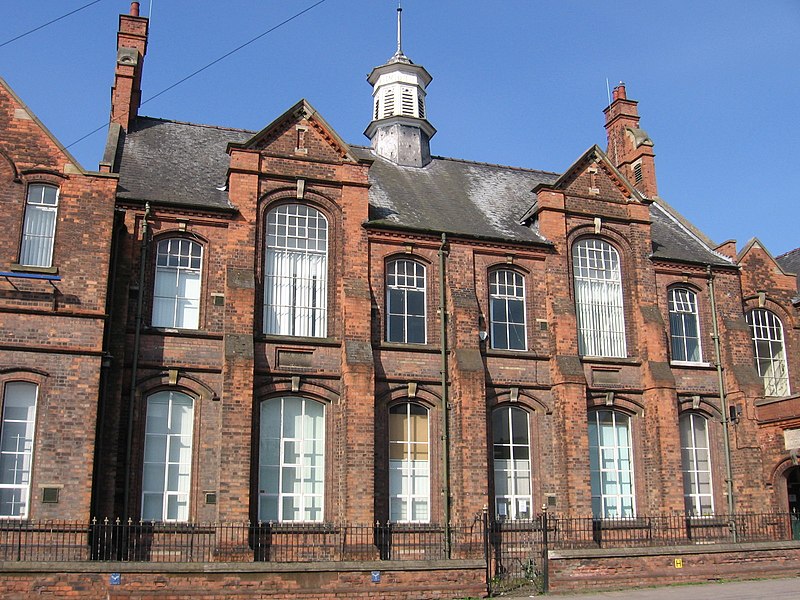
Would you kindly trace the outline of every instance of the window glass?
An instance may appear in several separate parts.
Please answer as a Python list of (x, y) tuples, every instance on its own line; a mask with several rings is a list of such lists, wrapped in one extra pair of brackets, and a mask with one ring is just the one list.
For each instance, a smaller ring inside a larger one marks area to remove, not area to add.
[(491, 273), (489, 282), (490, 294), (490, 312), (492, 348), (515, 350), (525, 350), (527, 346), (526, 341), (526, 332), (524, 286), (523, 276), (513, 271), (507, 270), (498, 270)]
[(701, 362), (701, 351), (698, 318), (697, 298), (693, 291), (683, 288), (671, 288), (668, 295), (672, 358), (673, 361)]
[(148, 397), (147, 406), (142, 489), (142, 520), (149, 521), (183, 522), (189, 519), (189, 507), (193, 434), (194, 402), (190, 396), (176, 391), (162, 391)]
[(387, 264), (386, 284), (387, 288), (387, 342), (413, 343), (425, 344), (426, 340), (426, 271), (424, 266), (414, 261), (402, 259), (391, 261)]
[(28, 516), (30, 488), (30, 481), (33, 453), (36, 408), (38, 388), (35, 384), (24, 382), (8, 382), (4, 387), (2, 422), (0, 432), (0, 517), (15, 517), (24, 518)]
[(517, 407), (500, 407), (492, 413), (495, 514), (498, 519), (527, 519), (532, 517), (532, 504), (529, 416), (525, 410)]
[(574, 285), (578, 330), (579, 353), (584, 356), (627, 357), (626, 347), (621, 272), (619, 255), (616, 249), (605, 241), (597, 239), (582, 239), (573, 245), (573, 261)]
[(592, 497), (592, 509), (594, 518), (626, 518), (635, 516), (634, 487), (634, 475), (630, 425), (630, 417), (619, 412), (607, 410), (597, 410), (589, 413), (589, 428), (590, 470)]
[(160, 241), (157, 246), (152, 325), (156, 327), (169, 327), (191, 329), (197, 329), (199, 325), (201, 283), (202, 246), (190, 240), (179, 238), (173, 238)]
[(429, 444), (429, 431), (428, 412), (426, 408), (416, 403), (406, 402), (391, 407), (389, 411), (389, 505), (390, 520), (394, 522), (412, 522), (425, 523), (430, 521)]
[(51, 267), (58, 206), (58, 188), (50, 185), (38, 184), (31, 184), (28, 188), (19, 263), (24, 266)]
[(260, 412), (259, 485), (259, 520), (277, 522), (321, 522), (323, 518), (324, 498), (325, 408), (322, 403), (299, 397), (283, 397), (262, 401)]
[(267, 245), (265, 263), (264, 312), (264, 332), (268, 334), (315, 337), (325, 337), (327, 318), (327, 259), (328, 223), (324, 215), (312, 207), (303, 205), (289, 204), (276, 207), (267, 214)]
[(712, 491), (710, 455), (707, 419), (701, 415), (690, 413), (681, 416), (680, 421), (681, 453), (683, 472), (684, 494), (686, 514), (700, 516), (712, 515), (714, 511)]
[(746, 314), (747, 321), (750, 326), (754, 347), (756, 365), (763, 382), (766, 396), (785, 396), (790, 394), (788, 373), (782, 321), (771, 311), (764, 309), (754, 309)]

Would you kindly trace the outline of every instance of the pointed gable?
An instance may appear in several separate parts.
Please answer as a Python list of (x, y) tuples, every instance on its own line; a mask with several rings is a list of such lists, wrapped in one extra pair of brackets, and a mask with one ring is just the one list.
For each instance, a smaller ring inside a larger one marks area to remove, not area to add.
[(59, 174), (70, 173), (86, 173), (80, 164), (14, 92), (4, 80), (0, 77), (0, 129), (6, 132), (0, 143), (0, 159), (11, 164), (16, 178), (21, 171), (41, 170), (55, 172)]
[(307, 157), (328, 162), (359, 162), (349, 146), (304, 98), (244, 143), (230, 145), (236, 148), (262, 151), (277, 155), (289, 157)]

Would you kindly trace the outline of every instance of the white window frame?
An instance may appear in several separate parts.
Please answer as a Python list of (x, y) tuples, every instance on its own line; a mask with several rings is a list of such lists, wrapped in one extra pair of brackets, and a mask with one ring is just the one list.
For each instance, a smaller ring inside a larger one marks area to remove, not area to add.
[[(636, 514), (635, 475), (631, 428), (632, 422), (631, 417), (618, 410), (590, 410), (589, 417), (589, 440), (592, 510), (595, 519), (605, 519), (634, 518)], [(601, 415), (611, 415), (610, 425), (611, 439), (609, 439), (609, 429), (603, 429), (603, 423), (609, 423), (601, 419)]]
[(30, 183), (27, 189), (26, 204), (20, 249), (19, 262), (21, 266), (48, 268), (52, 266), (54, 243), (57, 222), (59, 201), (59, 188), (53, 185), (40, 183)]
[[(150, 395), (147, 399), (142, 484), (142, 520), (157, 522), (185, 522), (189, 521), (192, 475), (193, 441), (195, 400), (187, 394), (171, 390), (164, 390)], [(176, 424), (174, 420), (174, 409), (177, 405), (190, 407), (188, 432), (182, 430), (180, 421)], [(166, 406), (165, 424), (155, 413), (155, 405)], [(147, 499), (158, 500), (160, 496), (160, 503), (152, 504)], [(163, 469), (163, 476), (157, 476)], [(148, 470), (152, 474), (148, 478)]]
[[(393, 259), (386, 264), (386, 338), (388, 342), (425, 344), (427, 340), (427, 270), (425, 266), (417, 261), (406, 259)], [(410, 322), (421, 321), (422, 325), (422, 339), (410, 339)], [(418, 298), (422, 300), (421, 312), (410, 312), (409, 307), (409, 298)], [(394, 325), (399, 322), (400, 326)]]
[[(402, 402), (389, 408), (390, 425), (388, 438), (389, 448), (389, 521), (400, 523), (429, 523), (431, 518), (430, 493), (430, 411), (420, 403), (412, 402)], [(424, 440), (414, 439), (412, 407), (415, 415), (421, 414), (418, 410), (424, 411), (425, 421)], [(405, 426), (401, 438), (395, 439), (392, 433), (391, 420), (392, 414), (401, 415), (405, 412)], [(421, 454), (425, 459), (414, 460)], [(403, 458), (392, 458), (397, 455)]]
[[(34, 383), (22, 381), (10, 381), (5, 383), (3, 390), (3, 411), (0, 427), (0, 490), (4, 495), (9, 489), (14, 496), (9, 503), (4, 502), (0, 503), (0, 518), (24, 519), (28, 517), (30, 504), (30, 484), (33, 463), (38, 399), (38, 386)], [(10, 414), (13, 409), (27, 409), (23, 419), (20, 414)], [(8, 473), (14, 481), (4, 481), (6, 474), (6, 463), (11, 467)], [(24, 428), (24, 433), (20, 433), (19, 428)]]
[[(673, 362), (686, 363), (702, 363), (702, 350), (697, 295), (693, 290), (683, 287), (674, 287), (669, 289), (668, 296), (671, 349), (671, 357)], [(695, 334), (690, 334), (693, 326)]]
[[(260, 405), (259, 492), (258, 519), (263, 522), (323, 522), (325, 508), (325, 440), (326, 406), (315, 400), (299, 396), (287, 396), (263, 400)], [(299, 418), (300, 424), (287, 421), (293, 415)], [(296, 508), (299, 518), (288, 513)], [(311, 415), (309, 410), (312, 406), (319, 414)], [(290, 426), (294, 431), (294, 435), (290, 435)], [(270, 503), (275, 511), (269, 508)]]
[[(523, 276), (515, 271), (508, 269), (496, 269), (490, 272), (489, 280), (490, 302), (490, 332), (492, 348), (516, 351), (527, 351), (527, 322), (525, 288), (525, 280)], [(512, 321), (511, 308), (517, 304), (521, 310), (521, 321)], [(516, 334), (515, 338), (521, 338), (521, 347), (512, 347), (512, 331), (517, 331), (521, 330), (521, 336)], [(502, 307), (504, 314), (498, 314), (498, 308)]]
[[(494, 492), (495, 516), (499, 519), (532, 519), (533, 511), (530, 432), (530, 413), (522, 408), (510, 406), (502, 406), (492, 411)], [(515, 440), (513, 427), (515, 414), (524, 416), (525, 428), (525, 438), (522, 442)], [(499, 443), (497, 433), (501, 428), (509, 443)], [(507, 493), (497, 493), (504, 488)]]
[[(693, 516), (710, 516), (714, 514), (713, 486), (708, 426), (710, 421), (703, 416), (695, 413), (687, 413), (680, 416), (679, 422), (681, 441), (681, 455), (684, 485), (684, 495), (686, 514)], [(698, 426), (700, 422), (704, 423), (702, 428)]]
[(770, 310), (762, 308), (757, 308), (749, 311), (746, 315), (746, 319), (751, 329), (751, 336), (753, 343), (756, 366), (759, 374), (762, 379), (766, 397), (779, 397), (791, 395), (790, 389), (783, 324), (780, 318)]
[(618, 251), (609, 243), (599, 238), (587, 238), (576, 241), (573, 245), (573, 273), (578, 335), (579, 355), (590, 356), (621, 358), (627, 358), (625, 321), (620, 257)]
[(324, 214), (311, 206), (296, 204), (282, 204), (270, 210), (266, 217), (266, 248), (265, 255), (263, 329), (265, 334), (310, 337), (327, 337), (328, 221)]
[(157, 243), (155, 277), (153, 291), (153, 306), (151, 324), (156, 327), (187, 329), (198, 329), (200, 317), (200, 303), (202, 283), (203, 245), (180, 236), (161, 240)]

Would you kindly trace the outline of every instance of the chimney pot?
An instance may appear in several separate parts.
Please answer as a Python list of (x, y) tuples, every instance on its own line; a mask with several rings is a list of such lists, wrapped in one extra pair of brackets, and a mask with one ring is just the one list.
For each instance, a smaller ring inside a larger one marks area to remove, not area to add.
[(626, 93), (625, 82), (620, 81), (618, 85), (613, 89), (613, 100), (622, 100), (627, 99)]
[(130, 16), (134, 16), (136, 17), (140, 16), (139, 10), (140, 6), (140, 2), (131, 2), (130, 11)]

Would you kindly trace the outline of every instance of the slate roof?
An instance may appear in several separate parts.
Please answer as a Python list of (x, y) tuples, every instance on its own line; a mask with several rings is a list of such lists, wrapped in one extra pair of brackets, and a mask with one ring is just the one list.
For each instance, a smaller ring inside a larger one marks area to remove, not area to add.
[[(351, 145), (351, 151), (359, 158), (371, 160), (369, 226), (454, 235), (515, 243), (550, 244), (535, 229), (519, 223), (536, 201), (532, 190), (539, 184), (553, 184), (560, 175), (556, 173), (439, 157), (423, 168), (399, 166), (373, 154), (369, 148)], [(229, 159), (226, 149), (228, 142), (244, 143), (257, 132), (140, 117), (121, 140), (117, 161), (120, 178), (118, 198), (126, 200), (217, 210), (233, 210), (224, 187)], [(732, 261), (712, 250), (707, 240), (670, 207), (655, 200), (650, 206), (654, 258), (715, 265), (733, 265)]]
[(796, 274), (800, 276), (800, 248), (798, 248), (779, 256), (775, 259), (783, 270), (788, 273)]

